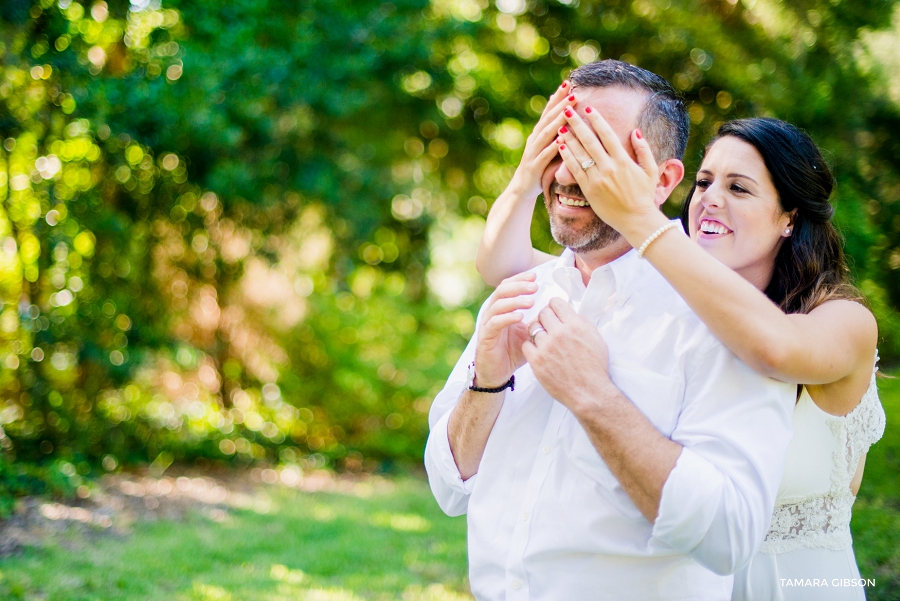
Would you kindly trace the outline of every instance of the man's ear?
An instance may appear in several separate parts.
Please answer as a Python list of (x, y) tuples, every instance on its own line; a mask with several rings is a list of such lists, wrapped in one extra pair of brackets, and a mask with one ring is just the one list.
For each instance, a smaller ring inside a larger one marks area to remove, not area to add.
[(659, 165), (659, 177), (656, 188), (655, 199), (656, 206), (660, 207), (668, 198), (677, 185), (683, 180), (685, 172), (685, 167), (681, 160), (677, 159), (668, 159)]

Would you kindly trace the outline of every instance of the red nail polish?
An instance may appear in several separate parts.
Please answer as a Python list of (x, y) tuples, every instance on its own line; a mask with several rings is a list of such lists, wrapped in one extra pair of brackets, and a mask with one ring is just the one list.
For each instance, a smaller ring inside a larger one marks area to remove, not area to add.
[(559, 131), (562, 134), (564, 134), (568, 132), (568, 130), (566, 126), (562, 126)]
[(561, 144), (561, 140), (560, 138), (556, 138), (554, 143)]
[(567, 81), (563, 81), (561, 85), (562, 88), (564, 88), (568, 87), (568, 83)]
[(592, 107), (589, 106), (585, 108), (585, 112), (588, 113), (588, 114), (593, 112), (593, 111)]
[(560, 150), (564, 150), (566, 148), (565, 145), (560, 145)]
[(564, 112), (564, 113), (566, 117), (570, 118), (574, 115), (573, 114), (571, 110), (567, 108)]
[(573, 94), (569, 96), (568, 99), (570, 102), (574, 102), (575, 100), (575, 95)]
[(639, 128), (635, 130), (635, 134), (638, 139), (643, 139), (643, 135), (641, 130)]

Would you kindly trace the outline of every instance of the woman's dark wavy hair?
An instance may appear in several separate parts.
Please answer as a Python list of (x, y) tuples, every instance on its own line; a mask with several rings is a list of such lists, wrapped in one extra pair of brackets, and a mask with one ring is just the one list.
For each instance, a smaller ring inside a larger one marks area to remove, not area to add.
[[(844, 299), (865, 303), (862, 296), (850, 282), (850, 274), (842, 248), (843, 239), (831, 221), (834, 210), (829, 200), (834, 184), (833, 177), (819, 150), (808, 135), (788, 123), (773, 118), (752, 118), (727, 122), (720, 126), (716, 135), (707, 146), (708, 150), (715, 141), (727, 136), (735, 137), (753, 146), (762, 157), (777, 191), (782, 209), (787, 212), (796, 211), (792, 235), (786, 239), (776, 257), (773, 278), (764, 293), (786, 313), (807, 313), (827, 300)], [(688, 232), (688, 211), (695, 189), (694, 185), (682, 207), (682, 220)]]

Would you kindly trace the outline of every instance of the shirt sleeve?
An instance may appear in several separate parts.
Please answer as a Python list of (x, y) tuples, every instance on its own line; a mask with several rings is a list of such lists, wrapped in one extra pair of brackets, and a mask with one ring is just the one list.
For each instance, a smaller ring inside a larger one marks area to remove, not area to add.
[(652, 535), (673, 548), (688, 554), (701, 564), (717, 574), (734, 573), (747, 564), (756, 552), (768, 529), (783, 468), (785, 454), (792, 434), (791, 417), (797, 386), (765, 378), (754, 372), (718, 342), (705, 351), (696, 353), (687, 370), (683, 408), (671, 438), (684, 447), (663, 488), (658, 515)]
[(466, 514), (469, 495), (474, 484), (477, 474), (464, 481), (460, 475), (450, 448), (448, 436), (448, 424), (452, 408), (442, 416), (431, 429), (425, 451), (425, 465), (432, 491), (440, 507), (447, 515), (456, 516)]
[(444, 387), (435, 398), (430, 409), (429, 416), (430, 431), (426, 445), (424, 461), (431, 489), (441, 509), (450, 516), (466, 514), (469, 496), (477, 476), (476, 475), (463, 482), (451, 450), (448, 437), (448, 423), (452, 412), (466, 388), (467, 366), (474, 360), (477, 326), (476, 331), (454, 367)]

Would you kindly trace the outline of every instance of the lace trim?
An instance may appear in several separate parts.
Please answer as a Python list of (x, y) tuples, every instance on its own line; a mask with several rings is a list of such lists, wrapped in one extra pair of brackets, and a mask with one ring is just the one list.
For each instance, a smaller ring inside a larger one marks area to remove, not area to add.
[(855, 473), (861, 456), (868, 451), (869, 447), (882, 438), (886, 424), (886, 417), (877, 392), (875, 370), (874, 368), (870, 384), (859, 403), (851, 412), (844, 416), (832, 416), (827, 419), (827, 423), (838, 441), (842, 442), (841, 449), (834, 452), (834, 460), (835, 468), (832, 472), (832, 493), (848, 487)]
[[(883, 436), (886, 423), (885, 414), (877, 393), (875, 367), (868, 388), (857, 406), (845, 416), (829, 416), (826, 421), (840, 445), (834, 452), (830, 493), (823, 495), (813, 495), (805, 498), (780, 500), (774, 511), (771, 526), (759, 551), (768, 554), (785, 553), (802, 547), (843, 550), (853, 545), (850, 530), (851, 512), (855, 497), (850, 491), (850, 484), (857, 468), (860, 457)], [(875, 362), (877, 367), (878, 356), (876, 352)]]
[(847, 488), (843, 494), (816, 495), (799, 500), (787, 500), (779, 504), (775, 509), (769, 531), (759, 551), (768, 554), (785, 553), (802, 547), (809, 548), (823, 548), (833, 550), (843, 550), (853, 545), (849, 526), (852, 506), (855, 498)]

